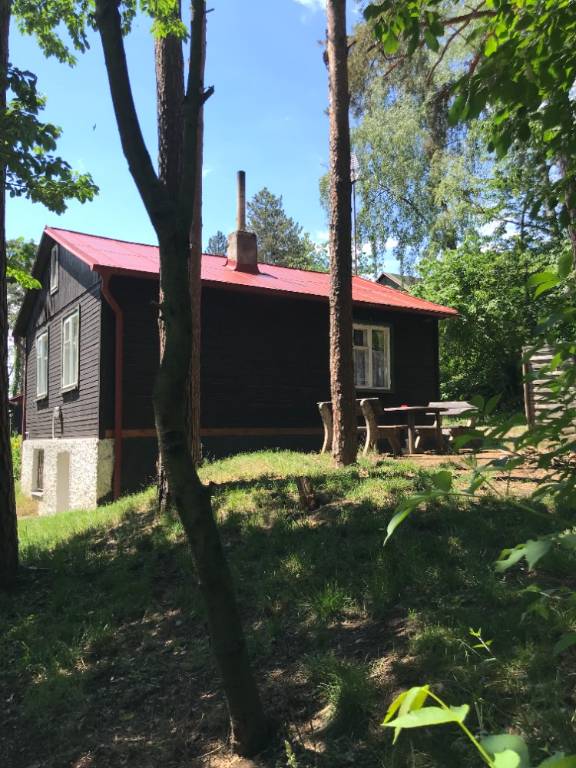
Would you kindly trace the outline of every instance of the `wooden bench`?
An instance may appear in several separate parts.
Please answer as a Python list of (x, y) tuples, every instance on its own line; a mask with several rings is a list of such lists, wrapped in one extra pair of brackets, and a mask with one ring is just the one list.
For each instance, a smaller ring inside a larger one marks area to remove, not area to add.
[(360, 406), (366, 422), (366, 439), (363, 452), (365, 456), (371, 450), (378, 451), (378, 439), (386, 439), (390, 446), (393, 454), (397, 456), (402, 455), (402, 443), (405, 437), (407, 430), (407, 425), (391, 425), (378, 423), (383, 414), (383, 406), (381, 402), (378, 398), (365, 398), (360, 400)]
[[(331, 401), (317, 402), (322, 421), (324, 430), (324, 438), (321, 453), (329, 452), (332, 448), (333, 434), (333, 426), (332, 405)], [(359, 435), (363, 436), (366, 430), (363, 418), (361, 423), (357, 425)], [(356, 414), (357, 418), (362, 417), (362, 413), (359, 400), (356, 400)]]
[[(358, 417), (363, 417), (363, 423), (358, 425), (359, 436), (365, 436), (363, 454), (366, 455), (369, 451), (377, 449), (379, 439), (386, 439), (390, 446), (394, 455), (402, 455), (402, 440), (406, 431), (406, 425), (392, 425), (378, 424), (378, 419), (382, 412), (382, 406), (378, 398), (365, 398), (356, 400), (356, 412)], [(318, 402), (318, 405), (324, 428), (324, 439), (321, 454), (330, 451), (332, 447), (333, 426), (332, 409), (332, 401)]]
[[(452, 443), (455, 437), (467, 433), (475, 427), (477, 416), (477, 409), (471, 404), (465, 401), (444, 401), (442, 402), (429, 402), (429, 407), (439, 407), (443, 409), (440, 418), (442, 421), (442, 435), (448, 444)], [(425, 444), (432, 440), (436, 441), (437, 430), (438, 426), (435, 421), (433, 424), (421, 425), (417, 425), (416, 430), (417, 437), (416, 442), (416, 450), (421, 450)], [(452, 418), (466, 416), (465, 423), (456, 425), (444, 425), (442, 420), (446, 417)]]

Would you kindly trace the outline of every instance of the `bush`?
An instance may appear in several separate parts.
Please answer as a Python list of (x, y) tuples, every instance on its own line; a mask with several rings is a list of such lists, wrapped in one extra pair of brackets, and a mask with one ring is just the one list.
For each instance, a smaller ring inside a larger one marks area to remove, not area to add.
[(20, 479), (21, 469), (21, 447), (22, 439), (20, 435), (16, 435), (11, 437), (11, 446), (13, 469), (13, 475), (15, 480), (18, 481)]

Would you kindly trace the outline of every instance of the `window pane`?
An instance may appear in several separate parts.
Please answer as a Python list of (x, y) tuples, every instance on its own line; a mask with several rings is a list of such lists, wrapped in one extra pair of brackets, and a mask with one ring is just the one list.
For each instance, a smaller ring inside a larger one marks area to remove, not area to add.
[(376, 329), (372, 331), (372, 349), (379, 351), (383, 351), (385, 348), (385, 341), (384, 334), (385, 336), (385, 331), (381, 329)]
[(354, 346), (359, 347), (366, 347), (368, 343), (367, 334), (367, 329), (362, 329), (354, 328), (353, 335), (353, 342)]
[(354, 349), (354, 360), (355, 382), (355, 386), (368, 386), (368, 364), (369, 360), (368, 355), (368, 350), (362, 349)]
[(74, 386), (78, 383), (78, 346), (79, 314), (77, 313), (66, 319), (63, 324), (62, 365), (62, 384), (63, 388)]
[(47, 392), (47, 375), (48, 353), (48, 348), (47, 344), (48, 340), (48, 335), (45, 333), (38, 337), (36, 344), (37, 364), (37, 396), (44, 396)]
[(373, 386), (378, 387), (386, 387), (386, 361), (384, 352), (373, 350), (372, 355), (372, 366)]

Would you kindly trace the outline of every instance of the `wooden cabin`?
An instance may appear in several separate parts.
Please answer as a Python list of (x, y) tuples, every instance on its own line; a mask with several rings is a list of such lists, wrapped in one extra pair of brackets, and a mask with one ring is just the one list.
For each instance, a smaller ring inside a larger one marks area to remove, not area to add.
[[(26, 364), (23, 422), (22, 490), (38, 499), (41, 513), (93, 506), (117, 495), (142, 488), (154, 479), (157, 454), (152, 399), (153, 381), (159, 364), (158, 313), (158, 248), (50, 227), (43, 232), (33, 272), (43, 289), (27, 293), (14, 332), (24, 343)], [(201, 434), (204, 456), (218, 456), (266, 446), (318, 450), (322, 442), (322, 427), (316, 402), (329, 399), (329, 275), (258, 263), (255, 236), (240, 229), (230, 236), (229, 257), (205, 255), (202, 261), (202, 319)], [(387, 405), (420, 404), (439, 399), (438, 321), (457, 312), (359, 277), (353, 277), (355, 374), (358, 395), (380, 396)]]

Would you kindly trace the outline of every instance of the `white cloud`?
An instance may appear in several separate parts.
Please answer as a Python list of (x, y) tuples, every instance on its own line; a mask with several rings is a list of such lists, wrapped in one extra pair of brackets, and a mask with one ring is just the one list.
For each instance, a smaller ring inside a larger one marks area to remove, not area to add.
[(317, 230), (315, 234), (311, 239), (316, 243), (322, 245), (326, 244), (329, 238), (329, 230)]
[(386, 241), (385, 245), (385, 249), (388, 250), (392, 250), (398, 246), (398, 241), (397, 239), (393, 237), (389, 237)]
[(294, 0), (299, 4), (312, 11), (323, 10), (325, 9), (325, 0)]
[(205, 166), (202, 170), (202, 177), (205, 178), (209, 175), (211, 174), (213, 169), (211, 167)]

